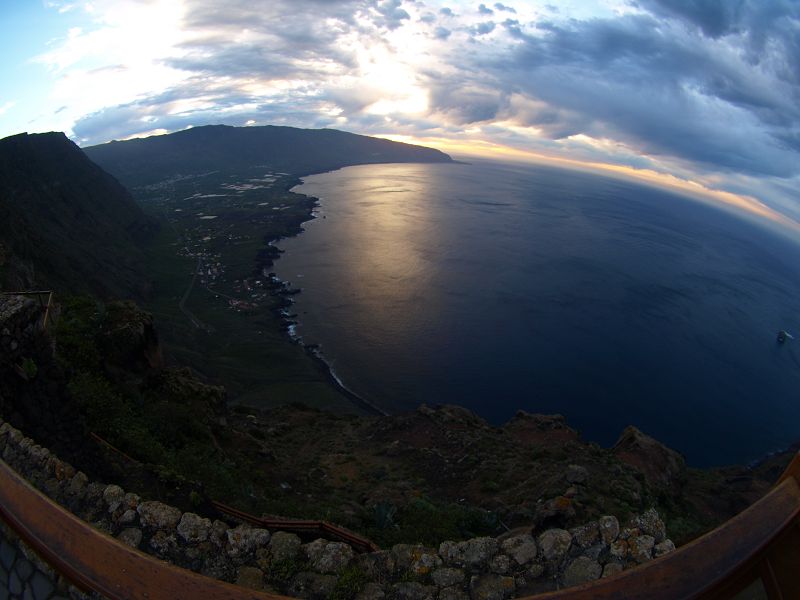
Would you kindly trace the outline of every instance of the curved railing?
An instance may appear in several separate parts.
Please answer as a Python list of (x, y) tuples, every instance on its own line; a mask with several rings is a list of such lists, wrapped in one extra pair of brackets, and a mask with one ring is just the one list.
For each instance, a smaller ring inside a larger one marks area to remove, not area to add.
[[(713, 531), (667, 555), (614, 576), (565, 590), (532, 596), (526, 600), (583, 600), (624, 599), (673, 600), (682, 598), (729, 599), (744, 591), (747, 598), (800, 599), (800, 453), (770, 492), (750, 507)], [(216, 600), (282, 600), (285, 596), (253, 591), (194, 573), (155, 559), (96, 530), (39, 492), (0, 459), (0, 517), (32, 548), (58, 571), (82, 589), (95, 591), (113, 600), (202, 598)]]
[(254, 591), (203, 576), (156, 559), (128, 546), (93, 528), (31, 486), (26, 480), (0, 459), (0, 517), (19, 535), (21, 539), (56, 570), (83, 590), (97, 592), (112, 600), (129, 600), (145, 598), (149, 600), (203, 599), (216, 600), (288, 600), (285, 596)]

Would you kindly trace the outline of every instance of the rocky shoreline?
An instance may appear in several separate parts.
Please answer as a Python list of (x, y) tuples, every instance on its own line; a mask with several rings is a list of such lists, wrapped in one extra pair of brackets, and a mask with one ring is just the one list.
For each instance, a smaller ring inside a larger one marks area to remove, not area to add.
[[(289, 283), (282, 280), (271, 269), (283, 252), (276, 245), (280, 240), (299, 235), (304, 231), (302, 224), (317, 218), (313, 211), (319, 204), (319, 198), (296, 192), (291, 192), (307, 199), (311, 203), (305, 216), (290, 225), (286, 233), (277, 237), (265, 239), (266, 247), (258, 254), (256, 272), (267, 277), (269, 282), (267, 288), (270, 294), (277, 299), (277, 305), (273, 310), (282, 323), (282, 330), (292, 341), (302, 346), (309, 357), (324, 375), (331, 385), (347, 398), (361, 411), (369, 415), (387, 415), (390, 414), (377, 405), (363, 398), (348, 388), (338, 377), (316, 344), (305, 344), (302, 339), (294, 333), (297, 315), (290, 312), (293, 303), (292, 296), (302, 292), (302, 289), (290, 287)], [(290, 191), (304, 182), (298, 177), (290, 180), (286, 185), (286, 190)]]

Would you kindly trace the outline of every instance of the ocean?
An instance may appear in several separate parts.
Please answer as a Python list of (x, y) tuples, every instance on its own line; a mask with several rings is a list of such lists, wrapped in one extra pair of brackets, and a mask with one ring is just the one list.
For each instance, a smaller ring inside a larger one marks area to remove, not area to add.
[(279, 277), (302, 289), (292, 310), (298, 314), (297, 333), (306, 344), (320, 344), (322, 355), (346, 388), (390, 412), (408, 411), (421, 404), (460, 404), (499, 426), (519, 411), (562, 414), (587, 439), (609, 447), (629, 424), (683, 453), (691, 465), (706, 466), (747, 462), (800, 439), (800, 339), (781, 345), (775, 341), (778, 330), (800, 331), (800, 245), (748, 219), (703, 202), (623, 180), (545, 166), (478, 162), (469, 164), (399, 164), (359, 166), (307, 177), (295, 191), (320, 198), (317, 218), (304, 224), (304, 233), (276, 244), (285, 251), (274, 267)]

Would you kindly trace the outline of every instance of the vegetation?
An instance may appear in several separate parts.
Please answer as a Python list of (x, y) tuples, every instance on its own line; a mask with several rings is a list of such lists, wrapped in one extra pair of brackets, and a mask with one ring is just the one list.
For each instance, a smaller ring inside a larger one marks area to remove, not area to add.
[(164, 476), (184, 478), (201, 481), (207, 493), (217, 498), (241, 496), (245, 486), (254, 484), (250, 463), (232, 459), (220, 450), (214, 440), (220, 427), (215, 418), (224, 402), (224, 392), (220, 389), (202, 384), (185, 370), (172, 369), (151, 373), (130, 373), (125, 365), (116, 365), (106, 360), (116, 354), (109, 344), (109, 330), (118, 330), (126, 320), (141, 318), (141, 313), (121, 303), (104, 304), (84, 296), (62, 299), (62, 315), (56, 331), (58, 361), (70, 376), (68, 387), (71, 396), (77, 400), (91, 431), (138, 461), (155, 466)]
[(352, 600), (363, 588), (369, 581), (369, 577), (365, 571), (357, 566), (352, 565), (345, 568), (340, 574), (333, 592), (330, 596), (331, 600)]

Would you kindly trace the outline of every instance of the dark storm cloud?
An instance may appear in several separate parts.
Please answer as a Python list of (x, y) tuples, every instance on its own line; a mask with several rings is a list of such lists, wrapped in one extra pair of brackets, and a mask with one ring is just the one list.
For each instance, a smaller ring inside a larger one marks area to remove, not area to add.
[[(751, 30), (739, 12), (731, 42), (712, 39), (686, 29), (682, 18), (660, 19), (649, 13), (606, 19), (539, 22), (536, 28), (523, 29), (515, 20), (504, 23), (505, 31), (520, 42), (506, 52), (468, 57), (469, 63), (461, 65), (464, 73), (480, 72), (505, 95), (517, 94), (536, 102), (496, 114), (539, 129), (554, 138), (582, 133), (597, 138), (617, 139), (645, 153), (701, 163), (718, 170), (785, 177), (800, 173), (800, 163), (795, 147), (800, 115), (800, 100), (793, 60), (784, 49), (800, 38), (798, 22), (782, 25), (787, 31), (763, 44), (761, 53), (753, 42), (754, 31), (766, 21), (760, 17)], [(451, 99), (442, 94), (432, 94), (433, 105), (454, 116), (462, 115), (465, 125), (491, 112), (484, 103), (469, 102), (462, 111), (454, 110)], [(747, 49), (740, 52), (735, 40), (746, 38)], [(729, 19), (723, 31), (730, 31), (734, 22)]]
[(485, 4), (480, 4), (478, 10), (479, 14), (486, 15), (493, 15), (494, 11), (486, 6)]
[(705, 35), (716, 38), (727, 34), (747, 32), (751, 36), (759, 40), (782, 19), (797, 19), (800, 12), (800, 7), (795, 0), (659, 0), (638, 0), (641, 6), (661, 16), (677, 17), (700, 28)]

